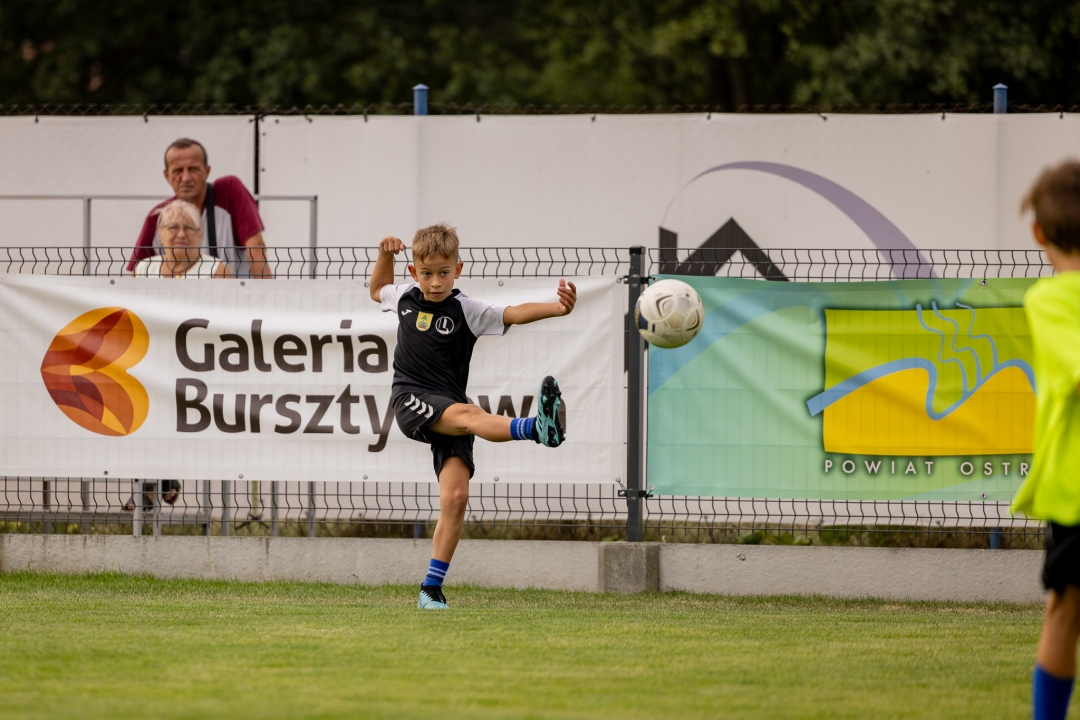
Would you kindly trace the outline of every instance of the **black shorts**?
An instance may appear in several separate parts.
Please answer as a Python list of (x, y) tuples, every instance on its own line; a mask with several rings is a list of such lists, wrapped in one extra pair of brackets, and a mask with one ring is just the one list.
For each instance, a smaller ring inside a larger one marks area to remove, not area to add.
[(393, 405), (396, 422), (401, 430), (407, 437), (430, 445), (433, 458), (433, 466), (437, 477), (440, 473), (444, 464), (450, 457), (459, 456), (467, 465), (471, 479), (475, 472), (475, 466), (473, 458), (474, 435), (451, 436), (440, 434), (429, 429), (441, 416), (448, 406), (462, 402), (448, 397), (427, 393), (407, 392), (393, 397)]
[(1050, 522), (1047, 529), (1045, 562), (1043, 572), (1043, 583), (1045, 588), (1062, 594), (1068, 585), (1080, 586), (1080, 526), (1065, 526)]

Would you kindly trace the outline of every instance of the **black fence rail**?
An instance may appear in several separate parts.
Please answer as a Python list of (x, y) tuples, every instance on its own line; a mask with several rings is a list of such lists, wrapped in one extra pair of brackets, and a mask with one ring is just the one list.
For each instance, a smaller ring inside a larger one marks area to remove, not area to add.
[[(437, 483), (357, 483), (181, 480), (175, 495), (167, 483), (123, 478), (78, 478), (0, 477), (0, 531), (32, 533), (94, 533), (429, 537), (438, 513)], [(913, 546), (1036, 547), (1042, 542), (1041, 524), (1010, 516), (1006, 502), (871, 501), (667, 496), (645, 493), (641, 500), (643, 539), (667, 542), (720, 542)], [(646, 274), (714, 275), (782, 281), (865, 281), (904, 278), (1035, 278), (1052, 274), (1039, 251), (985, 250), (898, 250), (713, 248), (651, 248), (643, 255)], [(566, 539), (627, 539), (630, 494), (617, 483), (472, 484), (464, 537)], [(624, 280), (630, 269), (629, 248), (463, 248), (464, 278), (491, 278), (604, 276)], [(9, 247), (0, 249), (0, 273), (117, 277), (125, 276), (130, 247)], [(376, 248), (268, 248), (268, 259), (275, 277), (314, 280), (336, 278), (366, 282), (376, 258)]]
[[(431, 115), (628, 115), (688, 113), (713, 114), (729, 113), (752, 114), (863, 114), (867, 115), (964, 114), (990, 113), (994, 111), (994, 102), (948, 103), (842, 103), (823, 105), (795, 104), (741, 104), (735, 105), (701, 104), (658, 105), (469, 103), (449, 103), (431, 102), (426, 106)], [(337, 116), (412, 115), (416, 109), (414, 103), (357, 103), (311, 105), (204, 103), (113, 104), (15, 103), (0, 104), (0, 116), (35, 117), (85, 117), (140, 116), (147, 118), (161, 116), (250, 116), (258, 118), (276, 116)], [(1080, 113), (1079, 105), (1006, 103), (1007, 113)]]
[[(756, 248), (649, 248), (646, 254), (646, 271), (651, 274), (735, 277), (784, 281), (825, 282), (850, 282), (924, 278), (1034, 278), (1052, 275), (1053, 269), (1038, 250), (915, 250)], [(626, 276), (629, 268), (629, 250), (616, 248), (462, 247), (463, 278), (563, 277), (568, 276)], [(0, 274), (40, 274), (70, 276), (123, 277), (131, 274), (126, 268), (132, 256), (131, 247), (0, 247)], [(367, 280), (377, 257), (376, 247), (276, 247), (267, 249), (268, 263), (277, 279), (346, 279)], [(220, 248), (221, 259), (239, 260), (239, 251), (234, 248)], [(411, 262), (411, 253), (406, 249), (398, 258), (399, 265)]]
[(931, 278), (974, 279), (1005, 278), (1036, 278), (1052, 275), (1053, 269), (1039, 250), (970, 250), (786, 249), (762, 249), (757, 247), (680, 249), (662, 247), (649, 249), (647, 272), (654, 275), (663, 274), (730, 277), (800, 282), (852, 282)]
[[(488, 247), (484, 248), (461, 248), (460, 255), (465, 264), (462, 276), (473, 278), (522, 278), (578, 276), (624, 276), (629, 266), (628, 250), (612, 248), (534, 248)], [(132, 256), (131, 247), (0, 247), (0, 274), (39, 274), (69, 276), (124, 277), (132, 275), (127, 266)], [(379, 253), (376, 247), (273, 247), (266, 250), (268, 264), (276, 279), (346, 279), (367, 280)], [(230, 261), (241, 261), (242, 251), (235, 248), (218, 248), (218, 257)], [(405, 250), (398, 257), (399, 273), (403, 273), (405, 264), (412, 261), (410, 250)]]

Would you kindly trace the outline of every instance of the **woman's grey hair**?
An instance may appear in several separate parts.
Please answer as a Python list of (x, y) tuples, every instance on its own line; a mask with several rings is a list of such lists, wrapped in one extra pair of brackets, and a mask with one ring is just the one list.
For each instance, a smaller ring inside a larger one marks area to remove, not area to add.
[(159, 227), (175, 222), (181, 224), (189, 224), (197, 228), (201, 231), (201, 215), (198, 210), (193, 204), (183, 200), (177, 199), (162, 207), (159, 213), (157, 226)]

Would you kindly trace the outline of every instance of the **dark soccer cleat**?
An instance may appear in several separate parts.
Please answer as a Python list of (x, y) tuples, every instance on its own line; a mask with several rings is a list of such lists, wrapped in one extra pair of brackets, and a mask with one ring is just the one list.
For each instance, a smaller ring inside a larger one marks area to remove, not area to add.
[(553, 377), (547, 375), (542, 382), (539, 394), (539, 405), (534, 427), (536, 432), (538, 442), (548, 447), (557, 447), (565, 441), (565, 433), (563, 419), (565, 412), (558, 383)]
[(446, 599), (442, 592), (441, 587), (432, 585), (421, 585), (417, 609), (438, 610), (442, 610), (449, 609)]

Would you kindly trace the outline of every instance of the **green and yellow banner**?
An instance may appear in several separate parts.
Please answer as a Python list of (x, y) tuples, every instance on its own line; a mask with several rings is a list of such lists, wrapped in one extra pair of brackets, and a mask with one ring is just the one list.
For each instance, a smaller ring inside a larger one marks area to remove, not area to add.
[(1034, 279), (945, 280), (937, 279), (856, 283), (790, 283), (724, 278), (679, 276), (697, 289), (705, 305), (705, 325), (692, 343), (672, 351), (650, 347), (648, 381), (648, 482), (661, 494), (735, 497), (874, 500), (1010, 500), (1029, 468), (1035, 400), (1030, 337), (1021, 301)]

